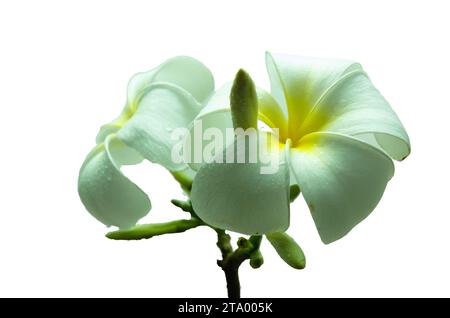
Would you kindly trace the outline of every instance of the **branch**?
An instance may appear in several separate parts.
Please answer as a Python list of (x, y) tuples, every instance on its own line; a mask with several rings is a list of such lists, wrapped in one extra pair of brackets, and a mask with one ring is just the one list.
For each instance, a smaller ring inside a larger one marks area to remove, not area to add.
[(248, 239), (243, 238), (239, 238), (238, 243), (238, 248), (233, 251), (230, 242), (230, 236), (225, 231), (216, 229), (218, 236), (218, 240), (217, 245), (220, 249), (222, 253), (222, 260), (218, 260), (218, 265), (221, 267), (225, 274), (227, 283), (228, 297), (233, 299), (240, 298), (240, 285), (238, 271), (240, 266), (245, 260), (250, 259), (250, 265), (254, 268), (260, 267), (263, 263), (263, 258), (259, 250), (262, 238), (262, 236), (258, 235), (252, 236)]
[(190, 219), (185, 219), (173, 221), (165, 223), (145, 224), (141, 225), (137, 225), (131, 228), (127, 229), (110, 232), (106, 234), (107, 238), (115, 240), (133, 240), (148, 239), (153, 237), (166, 234), (179, 233), (183, 232), (190, 229), (195, 228), (199, 226), (205, 225), (202, 221), (196, 218), (192, 218)]

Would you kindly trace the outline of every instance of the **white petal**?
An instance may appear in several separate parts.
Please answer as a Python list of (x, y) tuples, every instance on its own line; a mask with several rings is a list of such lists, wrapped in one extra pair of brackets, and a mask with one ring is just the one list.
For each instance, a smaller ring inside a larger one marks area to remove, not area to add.
[(397, 160), (401, 160), (408, 156), (410, 152), (410, 144), (408, 136), (401, 122), (386, 100), (373, 85), (365, 73), (360, 71), (351, 73), (346, 76), (338, 83), (331, 87), (308, 116), (301, 129), (301, 134), (305, 136), (308, 132), (317, 131), (330, 131), (354, 136), (360, 139), (386, 151), (391, 157)]
[[(278, 154), (279, 150), (275, 150), (273, 163), (277, 165), (272, 174), (261, 174), (261, 168), (265, 165), (261, 162), (255, 163), (216, 163), (204, 164), (195, 177), (191, 193), (191, 199), (195, 211), (202, 220), (211, 225), (220, 228), (246, 234), (260, 234), (270, 232), (283, 231), (289, 226), (289, 170), (285, 161)], [(223, 154), (224, 158), (235, 148), (235, 144), (229, 146)]]
[(176, 86), (165, 83), (158, 83), (150, 86), (141, 97), (138, 102), (138, 107), (135, 113), (117, 133), (118, 137), (131, 147), (138, 151), (145, 158), (151, 161), (162, 165), (172, 171), (186, 169), (186, 164), (174, 161), (171, 156), (174, 145), (180, 141), (171, 137), (175, 129), (182, 128), (186, 128), (192, 121), (201, 109), (201, 105), (188, 93), (184, 90)]
[(113, 134), (108, 138), (109, 148), (108, 148), (112, 158), (114, 158), (114, 162), (117, 166), (130, 165), (135, 165), (141, 163), (144, 159), (141, 154), (134, 149), (129, 147)]
[(202, 102), (208, 98), (214, 90), (214, 79), (209, 69), (199, 61), (193, 58), (186, 56), (179, 56), (168, 60), (156, 68), (146, 72), (136, 74), (131, 79), (128, 85), (128, 103), (132, 103), (147, 87), (153, 83), (162, 82), (170, 83), (181, 87), (191, 94), (197, 101)]
[(368, 216), (378, 203), (381, 198), (387, 183), (394, 174), (394, 167), (392, 161), (385, 153), (370, 145), (354, 138), (332, 133), (314, 133), (304, 136), (296, 148), (292, 148), (290, 157), (293, 170), (312, 215), (321, 238), (324, 243), (330, 243), (342, 237), (361, 221)]
[(99, 131), (97, 134), (96, 139), (96, 143), (99, 144), (103, 143), (108, 136), (115, 133), (122, 128), (125, 123), (129, 120), (135, 111), (136, 105), (133, 105), (133, 110), (130, 105), (126, 104), (119, 116), (111, 122), (101, 126)]
[(275, 128), (279, 129), (280, 140), (286, 140), (288, 131), (287, 120), (280, 106), (274, 98), (268, 92), (261, 88), (257, 87), (258, 105), (259, 118), (271, 128)]
[[(202, 109), (191, 124), (189, 130), (190, 128), (189, 140), (186, 138), (186, 145), (190, 145), (191, 152), (189, 166), (193, 169), (198, 171), (205, 161), (203, 155), (203, 150), (211, 141), (203, 139), (204, 132), (211, 128), (218, 130), (225, 140), (222, 140), (223, 145), (226, 146), (226, 130), (232, 128), (233, 128), (229, 98), (232, 83), (227, 83), (217, 90), (208, 102), (206, 106)], [(206, 158), (207, 162), (210, 158)]]
[(127, 91), (127, 103), (119, 116), (111, 122), (102, 126), (96, 138), (97, 143), (101, 143), (109, 134), (117, 132), (133, 115), (138, 107), (138, 101), (146, 91), (150, 85), (163, 82), (175, 85), (186, 91), (194, 97), (199, 103), (203, 103), (214, 91), (214, 82), (212, 74), (207, 67), (197, 60), (186, 56), (179, 56), (168, 60), (156, 68), (149, 71), (136, 74), (129, 80)]
[(148, 213), (151, 207), (150, 201), (148, 197), (144, 192), (121, 173), (119, 164), (115, 160), (114, 155), (118, 150), (121, 162), (129, 164), (137, 161), (138, 155), (134, 153), (125, 154), (126, 148), (115, 135), (111, 135), (106, 138), (105, 142), (96, 146), (87, 157), (80, 170), (78, 182), (78, 189), (81, 200), (89, 212), (97, 219), (108, 226), (113, 225), (122, 228), (127, 228), (135, 225), (137, 221)]
[(281, 106), (284, 112), (289, 118), (289, 131), (290, 137), (294, 142), (298, 136), (298, 130), (306, 117), (320, 97), (326, 90), (347, 73), (359, 68), (359, 65), (347, 60), (339, 60), (312, 58), (307, 58), (293, 55), (281, 54), (274, 54), (266, 53), (266, 64), (268, 73), (270, 78), (272, 94)]

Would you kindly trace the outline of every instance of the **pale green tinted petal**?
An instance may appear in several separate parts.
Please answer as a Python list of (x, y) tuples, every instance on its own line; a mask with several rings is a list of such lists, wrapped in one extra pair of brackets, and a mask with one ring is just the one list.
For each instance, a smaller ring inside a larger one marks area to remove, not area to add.
[(117, 166), (128, 165), (135, 165), (141, 163), (144, 159), (141, 154), (134, 149), (129, 147), (123, 142), (118, 138), (114, 137), (115, 134), (108, 139), (109, 145), (109, 151), (112, 158), (114, 158), (114, 162)]
[[(223, 137), (221, 141), (225, 147), (227, 141), (226, 138), (226, 128), (233, 128), (231, 113), (230, 102), (229, 98), (232, 84), (231, 82), (224, 85), (216, 91), (203, 109), (199, 113), (191, 124), (189, 130), (190, 130), (189, 139), (186, 139), (186, 147), (191, 149), (190, 160), (189, 165), (192, 169), (197, 170), (203, 165), (204, 161), (203, 153), (202, 150), (213, 140), (207, 140), (204, 138), (204, 132), (211, 128), (217, 130)], [(233, 142), (233, 138), (228, 138), (229, 143)]]
[[(203, 165), (195, 177), (191, 193), (191, 198), (194, 209), (198, 216), (208, 224), (220, 228), (246, 234), (259, 234), (285, 230), (289, 224), (289, 168), (277, 149), (271, 153), (274, 166), (273, 174), (262, 174), (261, 169), (265, 164), (261, 162), (255, 163), (212, 163)], [(235, 148), (235, 144), (229, 146), (223, 155), (225, 159)]]
[(361, 221), (368, 216), (378, 203), (381, 198), (387, 183), (394, 174), (394, 167), (392, 161), (385, 153), (370, 145), (354, 138), (332, 133), (312, 133), (302, 138), (298, 147), (291, 149), (290, 161), (296, 178), (299, 183), (304, 197), (308, 205), (323, 243), (330, 243), (342, 237)]
[(172, 138), (172, 134), (175, 129), (186, 127), (190, 124), (200, 110), (201, 106), (191, 95), (178, 87), (165, 83), (152, 84), (141, 97), (138, 102), (138, 107), (135, 113), (117, 133), (118, 137), (122, 140), (129, 146), (135, 149), (145, 158), (152, 162), (160, 164), (172, 171), (185, 169), (186, 165), (182, 162), (175, 162), (171, 156), (173, 146), (181, 141)]
[(118, 130), (123, 127), (123, 126), (133, 114), (135, 110), (136, 106), (137, 105), (133, 105), (133, 110), (130, 105), (127, 104), (123, 109), (119, 116), (111, 122), (101, 126), (99, 131), (97, 134), (96, 139), (96, 143), (99, 144), (104, 142), (104, 141), (110, 134), (117, 133)]
[(207, 99), (214, 90), (214, 80), (212, 75), (208, 68), (199, 61), (193, 58), (186, 56), (179, 56), (168, 60), (156, 68), (147, 72), (139, 73), (133, 76), (128, 85), (128, 103), (132, 103), (147, 87), (153, 83), (160, 82), (167, 82), (181, 87), (191, 94), (197, 101), (202, 102)]
[(128, 160), (136, 160), (135, 154), (125, 155), (124, 145), (113, 134), (106, 138), (105, 142), (96, 146), (87, 157), (80, 170), (78, 182), (78, 190), (81, 200), (88, 211), (97, 219), (108, 226), (113, 225), (122, 228), (127, 228), (135, 225), (138, 220), (146, 215), (151, 207), (150, 201), (148, 197), (144, 192), (121, 173), (120, 168), (118, 164), (113, 157), (115, 151), (119, 151), (123, 162), (132, 163)]
[(271, 83), (271, 88), (272, 94), (281, 106), (285, 114), (289, 116), (289, 130), (291, 139), (295, 141), (298, 134), (298, 130), (307, 114), (309, 113), (321, 96), (326, 90), (347, 73), (359, 69), (360, 66), (350, 61), (342, 60), (312, 58), (308, 58), (292, 55), (266, 53), (266, 64)]
[(185, 90), (193, 96), (199, 103), (203, 103), (214, 91), (214, 82), (212, 74), (207, 67), (197, 60), (186, 56), (180, 56), (168, 60), (156, 68), (146, 72), (139, 73), (133, 76), (128, 83), (127, 96), (127, 103), (119, 116), (110, 123), (102, 126), (96, 138), (97, 143), (101, 143), (109, 134), (117, 132), (135, 112), (138, 106), (138, 100), (143, 93), (147, 90), (150, 85), (160, 82), (170, 83)]
[(309, 115), (301, 129), (301, 134), (304, 135), (313, 131), (330, 131), (354, 136), (384, 150), (393, 158), (397, 160), (401, 160), (408, 156), (410, 152), (410, 144), (408, 136), (401, 122), (386, 100), (373, 85), (365, 73), (361, 72), (353, 72), (329, 89)]
[(257, 87), (258, 102), (258, 106), (259, 118), (271, 128), (278, 128), (281, 141), (287, 139), (287, 120), (280, 106), (272, 96), (268, 92), (261, 88)]
[(106, 124), (100, 127), (100, 129), (96, 137), (96, 143), (99, 144), (103, 143), (108, 136), (117, 132), (121, 127), (124, 121), (120, 124), (119, 123), (121, 116), (119, 116), (116, 120), (111, 123)]

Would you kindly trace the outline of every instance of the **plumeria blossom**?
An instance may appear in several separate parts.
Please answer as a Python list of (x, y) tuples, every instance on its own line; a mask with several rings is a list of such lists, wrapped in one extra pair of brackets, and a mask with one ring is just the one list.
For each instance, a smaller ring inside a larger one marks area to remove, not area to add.
[[(341, 238), (373, 211), (381, 198), (387, 184), (394, 174), (394, 165), (391, 158), (401, 161), (410, 154), (410, 144), (408, 136), (400, 121), (388, 103), (374, 86), (360, 64), (344, 60), (306, 58), (288, 55), (274, 55), (267, 53), (266, 64), (271, 84), (271, 95), (258, 88), (258, 119), (271, 129), (278, 128), (280, 132), (274, 136), (279, 144), (271, 149), (280, 153), (279, 170), (273, 174), (260, 174), (258, 164), (234, 164), (213, 162), (191, 167), (198, 169), (192, 188), (192, 202), (197, 215), (210, 225), (246, 234), (261, 234), (286, 230), (289, 225), (289, 184), (298, 184), (307, 203), (323, 243), (329, 243)], [(204, 126), (215, 126), (222, 129), (233, 124), (229, 98), (230, 86), (218, 91), (205, 108), (197, 115), (196, 120), (202, 120)]]
[(101, 127), (96, 139), (97, 144), (84, 161), (79, 173), (78, 186), (79, 195), (87, 210), (96, 218), (108, 226), (112, 225), (122, 228), (126, 228), (135, 225), (137, 221), (149, 212), (151, 204), (147, 195), (121, 172), (120, 167), (124, 165), (136, 164), (145, 159), (163, 166), (172, 172), (183, 171), (188, 167), (184, 164), (174, 163), (171, 159), (171, 150), (175, 141), (170, 138), (171, 130), (180, 127), (187, 127), (197, 115), (205, 102), (214, 91), (214, 83), (212, 74), (201, 62), (189, 57), (177, 57), (169, 60), (151, 71), (139, 73), (132, 77), (128, 84), (126, 105), (119, 117), (110, 123)]

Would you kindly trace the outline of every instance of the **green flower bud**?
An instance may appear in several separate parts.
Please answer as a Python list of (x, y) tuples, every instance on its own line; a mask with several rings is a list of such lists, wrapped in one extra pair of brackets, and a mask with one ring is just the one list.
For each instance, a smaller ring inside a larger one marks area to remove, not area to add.
[(265, 235), (269, 241), (275, 249), (278, 254), (287, 264), (296, 269), (301, 269), (305, 268), (306, 262), (305, 256), (300, 246), (296, 243), (294, 239), (287, 234), (283, 232), (278, 232), (274, 233), (269, 233)]
[(247, 72), (241, 69), (237, 73), (230, 94), (230, 103), (231, 107), (233, 124), (234, 128), (242, 128), (245, 130), (248, 128), (257, 128), (258, 108), (257, 93), (253, 81)]

